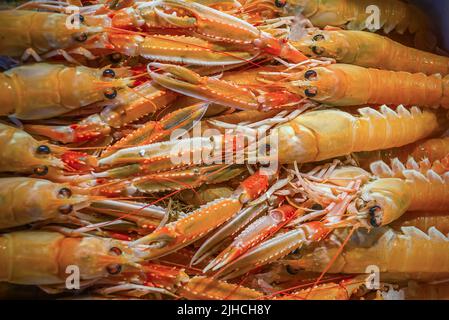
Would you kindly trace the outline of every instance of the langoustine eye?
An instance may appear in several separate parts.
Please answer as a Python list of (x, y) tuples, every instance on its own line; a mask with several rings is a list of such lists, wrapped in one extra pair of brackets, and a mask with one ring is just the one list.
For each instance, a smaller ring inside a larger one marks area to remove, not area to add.
[(377, 206), (373, 206), (370, 208), (369, 209), (370, 223), (373, 227), (377, 227), (381, 226), (382, 222), (382, 211), (381, 207), (376, 205)]
[(39, 154), (44, 154), (46, 155), (51, 153), (51, 150), (49, 146), (45, 145), (41, 145), (36, 148), (36, 153)]
[(286, 0), (275, 0), (275, 6), (279, 8), (282, 8), (286, 6), (287, 2)]
[(49, 170), (47, 166), (40, 166), (35, 168), (34, 168), (33, 172), (35, 172), (33, 173), (39, 176), (45, 176), (48, 172)]
[(318, 34), (312, 37), (313, 41), (321, 41), (325, 39), (324, 35), (320, 34)]
[(317, 72), (313, 70), (308, 70), (307, 72), (306, 70), (304, 77), (305, 75), (305, 79), (310, 80), (316, 80), (317, 78)]
[(106, 267), (107, 272), (112, 275), (116, 275), (120, 273), (122, 270), (122, 266), (119, 264), (111, 264)]
[(309, 87), (311, 88), (307, 88), (304, 92), (307, 97), (311, 98), (315, 97), (318, 93), (318, 89), (315, 87)]

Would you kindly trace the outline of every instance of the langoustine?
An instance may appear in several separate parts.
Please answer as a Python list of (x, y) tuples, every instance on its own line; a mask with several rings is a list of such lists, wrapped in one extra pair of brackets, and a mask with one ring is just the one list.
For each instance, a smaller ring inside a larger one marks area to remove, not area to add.
[[(136, 202), (128, 202), (108, 200), (103, 197), (92, 195), (90, 191), (68, 183), (55, 183), (48, 180), (25, 177), (6, 177), (0, 179), (1, 210), (0, 219), (0, 229), (12, 228), (32, 224), (67, 223), (79, 226), (86, 226), (89, 230), (92, 223), (85, 219), (90, 215), (79, 215), (78, 212), (82, 209), (95, 207), (97, 211), (106, 215), (118, 216), (119, 218), (133, 222), (141, 226), (155, 227), (156, 222), (151, 222), (163, 218), (164, 210), (158, 207)], [(106, 220), (103, 226), (107, 226), (110, 221)], [(62, 227), (54, 226), (61, 231)]]
[(440, 166), (438, 162), (432, 166), (422, 162), (419, 164), (412, 159), (407, 162), (406, 166), (396, 159), (394, 159), (390, 168), (382, 161), (373, 163), (371, 166), (372, 171), (377, 178), (363, 186), (360, 193), (360, 197), (355, 201), (352, 213), (363, 216), (367, 214), (369, 217), (369, 223), (374, 226), (386, 225), (402, 216), (407, 211), (439, 211), (444, 210), (447, 206), (446, 202), (448, 189), (447, 178), (447, 169), (444, 165)]
[[(447, 269), (448, 257), (447, 253), (448, 238), (432, 226), (426, 233), (413, 227), (403, 227), (399, 232), (387, 228), (379, 233), (365, 235), (361, 243), (357, 243), (356, 239), (354, 243), (349, 242), (341, 254), (337, 255), (338, 247), (325, 244), (314, 249), (310, 253), (306, 253), (297, 260), (290, 260), (284, 261), (289, 265), (306, 270), (320, 272), (329, 265), (329, 273), (364, 273), (369, 266), (377, 266), (381, 272), (390, 278), (394, 278), (396, 274), (400, 280), (406, 278), (427, 281), (447, 276)], [(329, 263), (334, 256), (336, 260), (330, 266)]]
[(0, 74), (2, 95), (2, 110), (0, 114), (4, 116), (10, 116), (25, 120), (48, 119), (91, 104), (109, 99), (114, 99), (117, 95), (117, 88), (126, 88), (130, 81), (124, 78), (114, 79), (116, 72), (109, 68), (100, 69), (84, 67), (69, 67), (59, 64), (37, 63), (29, 65), (16, 67)]
[(78, 266), (82, 282), (120, 273), (123, 265), (133, 266), (132, 255), (126, 253), (124, 248), (119, 241), (93, 237), (69, 238), (57, 232), (35, 231), (20, 231), (0, 235), (0, 252), (2, 268), (0, 279), (11, 283), (22, 284), (49, 285), (65, 283), (67, 267), (74, 265)]
[(292, 92), (322, 103), (337, 106), (356, 106), (366, 104), (403, 104), (409, 106), (418, 105), (422, 107), (448, 107), (448, 78), (443, 78), (439, 75), (428, 76), (423, 73), (417, 73), (399, 72), (367, 68), (346, 64), (333, 64), (328, 66), (311, 68), (291, 77), (289, 87)]
[(335, 59), (338, 63), (351, 64), (365, 67), (396, 71), (404, 71), (412, 73), (422, 72), (428, 75), (439, 74), (445, 77), (449, 72), (449, 58), (413, 48), (405, 46), (386, 37), (373, 33), (362, 31), (336, 30), (316, 30), (296, 41), (291, 41), (292, 45), (300, 50), (309, 57), (314, 58), (326, 57)]
[(86, 154), (80, 153), (55, 145), (50, 144), (46, 142), (40, 142), (24, 131), (14, 127), (0, 123), (0, 146), (3, 151), (0, 160), (0, 172), (12, 172), (26, 174), (35, 174), (39, 176), (46, 176), (48, 174), (57, 179), (59, 178), (63, 179), (63, 170), (68, 166), (79, 170), (80, 166), (85, 168), (96, 164), (96, 159)]
[[(440, 107), (447, 108), (448, 92), (448, 78), (437, 74), (428, 76), (423, 73), (417, 73), (399, 72), (369, 68), (346, 64), (328, 64), (310, 67), (301, 65), (288, 68), (276, 66), (268, 68), (257, 68), (246, 71), (240, 74), (247, 83), (237, 84), (231, 81), (226, 81), (208, 77), (203, 77), (191, 70), (178, 66), (155, 63), (150, 64), (164, 73), (160, 74), (154, 71), (150, 72), (151, 77), (160, 85), (179, 93), (212, 102), (243, 110), (269, 110), (279, 108), (290, 108), (303, 104), (305, 99), (328, 105), (341, 107), (382, 104), (428, 107), (435, 108)], [(233, 95), (226, 94), (233, 91)]]
[[(44, 58), (61, 55), (71, 62), (77, 62), (71, 55), (82, 55), (91, 60), (96, 58), (97, 54), (116, 52), (129, 56), (141, 56), (148, 59), (203, 65), (222, 65), (237, 64), (251, 60), (261, 54), (278, 55), (296, 62), (306, 60), (303, 55), (289, 44), (273, 37), (241, 19), (199, 3), (174, 0), (159, 0), (151, 3), (137, 2), (131, 6), (114, 10), (104, 5), (85, 6), (80, 9), (81, 14), (71, 15), (64, 14), (65, 8), (49, 4), (32, 3), (21, 7), (58, 11), (62, 13), (39, 12), (23, 10), (2, 11), (5, 33), (9, 26), (18, 23), (34, 24), (32, 31), (18, 27), (13, 28), (18, 37), (31, 40), (18, 44), (14, 41), (5, 44), (2, 51), (9, 55), (18, 56), (28, 49), (32, 49), (32, 54), (37, 60), (41, 59), (39, 54), (44, 53)], [(173, 16), (172, 12), (181, 12), (185, 15)], [(45, 27), (49, 25), (54, 26), (58, 31)]]

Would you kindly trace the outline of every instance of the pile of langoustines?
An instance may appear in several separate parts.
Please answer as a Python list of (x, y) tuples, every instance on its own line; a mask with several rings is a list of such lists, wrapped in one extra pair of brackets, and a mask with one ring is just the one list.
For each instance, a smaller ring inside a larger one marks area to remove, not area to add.
[(449, 58), (439, 49), (432, 23), (422, 11), (399, 0), (361, 1), (212, 0), (94, 1), (70, 0), (66, 1), (33, 1), (0, 11), (0, 110), (0, 297), (150, 299), (449, 299), (449, 284), (441, 281), (449, 275), (449, 140), (445, 135), (449, 120)]

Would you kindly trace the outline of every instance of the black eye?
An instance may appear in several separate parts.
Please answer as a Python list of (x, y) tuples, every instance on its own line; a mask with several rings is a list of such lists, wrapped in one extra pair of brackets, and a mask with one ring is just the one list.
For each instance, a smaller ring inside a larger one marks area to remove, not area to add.
[(37, 167), (33, 170), (34, 174), (35, 174), (39, 176), (43, 176), (47, 174), (48, 172), (48, 167), (46, 166), (39, 166), (41, 167)]
[(317, 76), (317, 75), (316, 71), (312, 70), (308, 70), (307, 72), (306, 70), (304, 77), (305, 75), (305, 79), (310, 80), (316, 80)]
[(281, 8), (285, 7), (285, 6), (287, 3), (287, 1), (285, 0), (275, 0), (275, 6), (279, 8)]
[(312, 98), (316, 96), (318, 92), (318, 91), (316, 87), (310, 87), (312, 88), (307, 88), (304, 92), (307, 97)]
[(114, 99), (117, 95), (117, 91), (114, 89), (108, 89), (104, 92), (104, 96), (109, 99)]
[(63, 188), (59, 190), (58, 195), (61, 198), (70, 198), (72, 195), (72, 191), (68, 188)]
[(298, 274), (300, 270), (298, 269), (296, 269), (292, 267), (289, 265), (287, 265), (286, 269), (289, 274), (294, 275)]
[(75, 19), (78, 18), (80, 23), (83, 23), (85, 20), (84, 16), (78, 14), (73, 16), (72, 15), (71, 23), (73, 24), (75, 23)]
[(112, 255), (119, 256), (122, 254), (122, 250), (120, 248), (116, 247), (111, 247), (109, 251)]
[(59, 212), (62, 214), (68, 214), (72, 212), (73, 210), (73, 206), (69, 204), (68, 205), (64, 205), (60, 207), (59, 208)]
[(74, 36), (74, 39), (79, 42), (85, 42), (87, 40), (88, 36), (86, 33), (79, 33)]
[(115, 73), (114, 70), (110, 69), (105, 69), (103, 72), (103, 77), (109, 78), (113, 78), (115, 77)]
[(106, 267), (107, 272), (112, 275), (115, 275), (120, 273), (122, 269), (122, 266), (119, 264), (111, 264)]
[(311, 49), (312, 50), (314, 54), (318, 55), (322, 55), (324, 53), (324, 49), (320, 47), (316, 46), (312, 46)]
[(312, 39), (314, 40), (312, 41), (321, 41), (325, 39), (324, 35), (320, 34), (315, 35)]
[(312, 205), (311, 209), (314, 210), (323, 210), (323, 207), (319, 204), (315, 204), (313, 205)]
[(38, 154), (50, 154), (51, 150), (47, 145), (41, 145), (37, 147), (36, 152)]
[(113, 63), (119, 63), (122, 59), (122, 55), (119, 53), (114, 53), (110, 55), (109, 58)]
[(374, 227), (380, 227), (382, 224), (381, 218), (382, 220), (381, 211), (381, 207), (377, 206), (374, 206), (369, 209), (370, 220), (370, 224)]

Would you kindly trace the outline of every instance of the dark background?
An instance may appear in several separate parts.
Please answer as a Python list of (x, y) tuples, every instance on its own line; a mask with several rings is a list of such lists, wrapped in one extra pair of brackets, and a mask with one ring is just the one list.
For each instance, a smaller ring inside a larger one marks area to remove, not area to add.
[(414, 3), (422, 8), (432, 19), (439, 31), (439, 41), (445, 50), (449, 51), (449, 0), (411, 0), (408, 2)]

